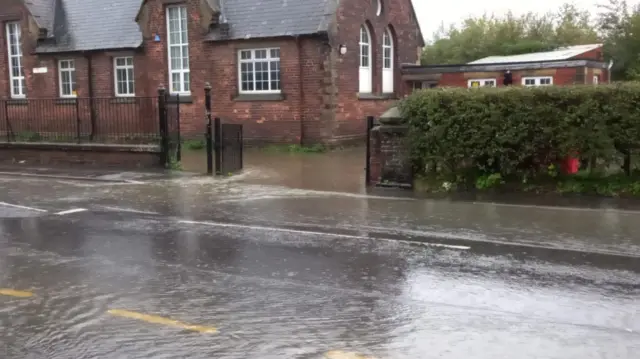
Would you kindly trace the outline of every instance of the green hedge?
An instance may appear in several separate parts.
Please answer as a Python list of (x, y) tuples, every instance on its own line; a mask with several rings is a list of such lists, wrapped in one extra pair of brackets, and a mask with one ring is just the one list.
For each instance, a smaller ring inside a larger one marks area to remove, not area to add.
[(568, 154), (578, 153), (581, 158), (588, 158), (594, 163), (611, 164), (620, 159), (620, 155), (630, 149), (640, 148), (640, 83), (626, 83), (614, 85), (524, 88), (520, 87), (503, 88), (422, 90), (414, 93), (400, 103), (400, 109), (410, 125), (410, 137), (413, 163), (419, 175), (437, 168), (439, 173), (450, 175), (459, 181), (464, 176), (478, 177), (489, 174), (500, 174), (502, 178), (534, 176), (546, 172)]

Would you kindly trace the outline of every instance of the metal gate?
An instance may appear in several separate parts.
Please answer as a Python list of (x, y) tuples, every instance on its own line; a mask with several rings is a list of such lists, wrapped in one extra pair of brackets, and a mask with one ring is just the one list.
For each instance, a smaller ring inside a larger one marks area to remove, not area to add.
[(243, 126), (240, 124), (222, 124), (219, 118), (215, 118), (214, 122), (215, 134), (215, 169), (217, 174), (227, 175), (243, 170)]
[(169, 153), (168, 157), (170, 162), (174, 161), (179, 163), (181, 160), (181, 149), (180, 126), (180, 102), (179, 95), (171, 95), (171, 98), (167, 92), (166, 104), (167, 133), (169, 141), (168, 149)]
[(371, 185), (371, 179), (372, 175), (371, 170), (372, 170), (371, 165), (371, 132), (374, 126), (374, 117), (370, 116), (366, 118), (366, 153), (365, 176), (365, 185), (367, 186)]

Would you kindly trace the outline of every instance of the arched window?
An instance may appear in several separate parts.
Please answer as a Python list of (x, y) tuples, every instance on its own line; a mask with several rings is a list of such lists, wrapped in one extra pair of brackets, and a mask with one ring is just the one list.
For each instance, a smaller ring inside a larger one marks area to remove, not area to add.
[(359, 93), (372, 93), (372, 62), (371, 35), (367, 26), (363, 25), (360, 30), (360, 37), (359, 46), (360, 50), (359, 55)]
[(388, 27), (383, 34), (383, 38), (382, 55), (383, 55), (382, 62), (383, 63), (382, 70), (382, 87), (383, 93), (394, 93), (394, 43), (392, 34), (390, 29)]

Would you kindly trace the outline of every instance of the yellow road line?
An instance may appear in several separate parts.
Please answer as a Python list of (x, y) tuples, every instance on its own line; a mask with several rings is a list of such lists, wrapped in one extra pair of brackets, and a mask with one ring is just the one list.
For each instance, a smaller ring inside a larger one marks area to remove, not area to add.
[(145, 314), (126, 310), (118, 309), (112, 309), (107, 311), (108, 313), (115, 316), (126, 318), (139, 320), (150, 323), (164, 325), (173, 327), (192, 331), (202, 333), (217, 333), (217, 329), (213, 327), (194, 325), (187, 324), (182, 322), (171, 319), (158, 316)]
[(34, 295), (32, 292), (15, 290), (12, 289), (0, 288), (0, 295), (1, 295), (24, 298), (32, 297)]
[(338, 350), (333, 350), (328, 352), (324, 355), (326, 359), (375, 359), (374, 357), (368, 356), (362, 354), (350, 352), (346, 352)]

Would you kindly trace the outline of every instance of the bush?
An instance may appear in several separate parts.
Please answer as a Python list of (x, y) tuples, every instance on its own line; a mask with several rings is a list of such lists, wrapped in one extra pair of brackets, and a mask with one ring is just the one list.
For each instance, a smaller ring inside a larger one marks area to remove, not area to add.
[(578, 154), (581, 158), (611, 165), (624, 151), (640, 148), (640, 83), (627, 83), (614, 85), (524, 88), (520, 87), (472, 89), (445, 89), (418, 91), (401, 102), (400, 109), (410, 125), (409, 139), (411, 146), (413, 163), (418, 175), (436, 172), (449, 180), (477, 184), (478, 178), (499, 173), (501, 179), (517, 178), (522, 180), (548, 173), (550, 166), (556, 166), (565, 156)]

